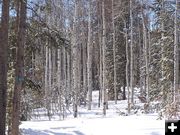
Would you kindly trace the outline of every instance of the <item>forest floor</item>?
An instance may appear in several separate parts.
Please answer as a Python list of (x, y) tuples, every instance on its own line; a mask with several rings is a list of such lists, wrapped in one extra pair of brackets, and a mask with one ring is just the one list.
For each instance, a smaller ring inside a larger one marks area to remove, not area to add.
[[(164, 135), (165, 133), (165, 121), (163, 120), (157, 120), (157, 113), (145, 114), (144, 115), (143, 110), (136, 110), (135, 109), (136, 113), (132, 115), (126, 116), (127, 101), (126, 100), (122, 101), (118, 101), (117, 105), (112, 101), (108, 102), (109, 104), (109, 108), (107, 111), (107, 115), (103, 117), (102, 111), (102, 107), (98, 108), (98, 92), (94, 90), (93, 95), (93, 99), (92, 110), (88, 110), (84, 107), (80, 107), (78, 111), (79, 111), (78, 118), (73, 118), (73, 114), (69, 113), (67, 117), (63, 120), (59, 120), (58, 117), (54, 116), (53, 120), (49, 121), (45, 118), (37, 119), (35, 118), (30, 121), (26, 121), (21, 123), (20, 128), (22, 132), (23, 135), (125, 135), (130, 135), (134, 134), (139, 135)], [(135, 103), (141, 105), (137, 98)]]

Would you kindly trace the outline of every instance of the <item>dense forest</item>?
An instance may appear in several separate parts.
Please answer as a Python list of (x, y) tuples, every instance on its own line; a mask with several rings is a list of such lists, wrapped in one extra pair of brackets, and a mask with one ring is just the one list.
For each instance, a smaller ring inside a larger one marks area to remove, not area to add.
[(180, 54), (180, 0), (0, 0), (0, 103), (0, 135), (19, 135), (19, 129), (20, 121), (30, 120), (34, 109), (39, 108), (46, 108), (46, 113), (50, 121), (53, 114), (57, 114), (62, 119), (66, 118), (66, 111), (73, 107), (73, 117), (78, 117), (78, 107), (82, 105), (87, 106), (87, 110), (91, 110), (92, 106), (92, 92), (99, 90), (98, 106), (103, 108), (102, 112), (105, 117), (108, 106), (108, 101), (113, 100), (115, 105), (120, 100), (127, 100), (127, 114), (131, 115), (133, 109), (137, 106), (134, 98), (135, 88), (140, 89), (139, 98), (144, 105), (145, 113), (148, 113), (152, 106), (152, 102), (158, 102), (156, 109), (162, 110), (160, 114), (162, 117), (173, 118), (177, 116), (180, 111)]

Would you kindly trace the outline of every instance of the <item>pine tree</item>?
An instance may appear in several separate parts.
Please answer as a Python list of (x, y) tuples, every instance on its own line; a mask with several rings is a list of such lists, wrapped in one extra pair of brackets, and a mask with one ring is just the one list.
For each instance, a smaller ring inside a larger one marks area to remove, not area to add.
[(2, 7), (2, 15), (1, 19), (0, 34), (0, 111), (1, 109), (0, 118), (0, 133), (1, 135), (5, 135), (6, 133), (6, 112), (7, 88), (7, 80), (8, 62), (8, 35), (9, 17), (9, 0), (3, 0)]
[(24, 48), (25, 42), (26, 24), (26, 7), (27, 1), (25, 0), (24, 1), (20, 1), (20, 13), (18, 29), (17, 42), (17, 54), (16, 59), (15, 76), (15, 81), (13, 103), (12, 123), (12, 135), (19, 135), (19, 131), (20, 117), (20, 98), (21, 92), (23, 88), (22, 83), (23, 85), (24, 77)]

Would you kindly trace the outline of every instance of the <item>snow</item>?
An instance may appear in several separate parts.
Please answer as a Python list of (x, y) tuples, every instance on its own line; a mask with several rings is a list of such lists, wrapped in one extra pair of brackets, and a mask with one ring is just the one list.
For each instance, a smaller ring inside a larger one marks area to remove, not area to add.
[(133, 135), (131, 134), (140, 135), (164, 135), (165, 133), (165, 120), (157, 120), (157, 115), (156, 113), (152, 114), (144, 114), (140, 112), (136, 114), (128, 116), (124, 115), (124, 116), (119, 115), (121, 111), (122, 112), (126, 112), (123, 114), (126, 114), (127, 101), (126, 100), (122, 101), (118, 101), (118, 104), (115, 105), (114, 101), (110, 101), (109, 104), (109, 108), (107, 111), (107, 115), (105, 116), (102, 115), (102, 107), (98, 108), (97, 100), (98, 96), (98, 92), (96, 91), (94, 92), (93, 93), (93, 99), (92, 110), (88, 111), (86, 107), (80, 107), (79, 109), (79, 113), (78, 118), (74, 118), (73, 119), (72, 114), (68, 115), (66, 119), (64, 120), (59, 120), (58, 118), (54, 119), (51, 121), (47, 121), (47, 118), (45, 119), (42, 118), (41, 120), (35, 118), (31, 121), (22, 122), (20, 126), (21, 132), (22, 130), (22, 135), (125, 135)]
[(160, 121), (155, 119), (154, 116), (127, 116), (129, 117), (123, 116), (118, 116), (120, 117), (106, 118), (101, 117), (97, 118), (84, 118), (70, 119), (62, 121), (50, 121), (30, 122), (23, 122), (21, 126), (21, 129), (23, 129), (24, 135), (115, 135), (122, 134), (130, 135), (134, 134), (141, 135), (164, 135), (165, 133), (164, 121)]
[(154, 116), (120, 116), (118, 117), (108, 118), (102, 117), (88, 118), (84, 118), (70, 119), (62, 121), (43, 121), (37, 122), (39, 121), (29, 122), (23, 122), (21, 126), (21, 129), (23, 129), (24, 135), (115, 135), (122, 134), (130, 135), (134, 134), (141, 135), (164, 135), (165, 133), (164, 121), (162, 120), (156, 120)]

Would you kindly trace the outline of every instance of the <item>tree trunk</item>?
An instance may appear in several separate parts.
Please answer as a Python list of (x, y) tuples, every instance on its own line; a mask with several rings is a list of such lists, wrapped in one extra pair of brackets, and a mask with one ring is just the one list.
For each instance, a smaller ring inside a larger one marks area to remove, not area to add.
[[(84, 97), (83, 101), (84, 99), (84, 103), (86, 106), (86, 102), (87, 90), (88, 86), (87, 88), (87, 50), (86, 45), (87, 44), (83, 44), (82, 49), (83, 47), (83, 52), (82, 50), (83, 56), (83, 99)], [(85, 39), (84, 38), (84, 43), (85, 43)]]
[(71, 90), (71, 79), (70, 81), (71, 77), (70, 70), (71, 70), (70, 65), (70, 55), (68, 52), (67, 57), (67, 90), (66, 88), (67, 92), (67, 95), (65, 103), (66, 101), (66, 108), (69, 109), (69, 98), (71, 97), (69, 97)]
[(88, 33), (87, 48), (87, 55), (88, 53), (87, 60), (87, 69), (88, 85), (88, 110), (91, 110), (92, 94), (92, 48), (91, 33), (92, 33), (91, 28), (91, 0), (89, 0), (89, 11), (88, 15), (89, 13), (88, 28)]
[(8, 62), (8, 36), (9, 12), (9, 0), (3, 0), (2, 7), (1, 28), (0, 26), (0, 108), (1, 112), (0, 113), (0, 135), (5, 135), (6, 129), (6, 108), (7, 90), (7, 80)]
[(116, 63), (116, 50), (115, 35), (115, 29), (114, 14), (114, 0), (112, 0), (112, 24), (113, 34), (112, 32), (113, 36), (113, 55), (114, 69), (114, 96), (115, 104), (117, 104), (117, 79), (116, 66), (117, 68)]
[(45, 55), (46, 53), (45, 57), (46, 61), (45, 62), (45, 80), (44, 78), (45, 82), (45, 85), (44, 83), (45, 86), (44, 85), (45, 90), (45, 101), (46, 99), (45, 104), (47, 111), (50, 109), (48, 109), (49, 107), (48, 108), (49, 104), (48, 98), (49, 92), (49, 84), (48, 77), (49, 65), (48, 67), (49, 61), (49, 56), (48, 58), (49, 54), (49, 52), (48, 41), (45, 48)]
[(73, 61), (72, 60), (73, 64), (72, 66), (73, 70), (72, 68), (73, 72), (73, 97), (74, 95), (73, 100), (74, 98), (73, 106), (74, 116), (76, 119), (78, 112), (78, 84), (79, 86), (78, 81), (78, 74), (79, 76), (78, 72), (79, 74), (78, 69), (78, 51), (77, 36), (76, 37), (77, 33), (77, 24), (78, 10), (77, 12), (78, 8), (78, 0), (75, 0), (75, 9), (73, 29), (73, 45), (72, 49)]
[(179, 94), (178, 90), (178, 86), (179, 78), (178, 79), (179, 75), (179, 71), (178, 73), (179, 69), (178, 54), (178, 49), (179, 51), (178, 44), (178, 26), (177, 28), (178, 24), (178, 14), (177, 16), (178, 8), (178, 0), (176, 0), (175, 11), (174, 27), (174, 93), (173, 91), (174, 95), (174, 99), (173, 100), (174, 102), (177, 101), (178, 97), (175, 96)]
[(51, 52), (52, 50), (49, 46), (48, 51), (48, 63), (49, 61), (48, 66), (48, 72), (49, 70), (48, 74), (49, 72), (48, 77), (48, 90), (46, 100), (48, 101), (47, 104), (47, 109), (46, 107), (47, 111), (47, 114), (50, 121), (51, 119), (51, 98), (52, 84), (52, 53)]
[(24, 48), (25, 42), (26, 24), (26, 8), (27, 0), (23, 0), (25, 1), (20, 1), (20, 16), (18, 32), (17, 39), (17, 51), (16, 58), (15, 75), (15, 84), (14, 89), (13, 106), (12, 123), (12, 135), (19, 135), (20, 110), (20, 98), (21, 92), (23, 88), (22, 83), (23, 85), (24, 77)]
[(98, 12), (99, 10), (98, 15), (98, 37), (99, 41), (98, 39), (99, 47), (99, 61), (100, 59), (99, 64), (99, 97), (98, 102), (98, 106), (99, 108), (102, 102), (102, 25), (100, 24), (102, 24), (101, 20), (102, 22), (101, 17), (101, 11), (102, 13), (101, 9), (102, 11), (101, 7), (102, 9), (101, 3), (103, 2), (99, 1), (98, 2), (98, 10), (99, 8)]
[(165, 29), (164, 26), (165, 28), (164, 23), (164, 18), (163, 20), (164, 16), (163, 18), (164, 14), (164, 0), (162, 0), (161, 5), (162, 3), (161, 15), (161, 19), (162, 17), (161, 22), (161, 40), (162, 38), (161, 47), (161, 57), (162, 61), (161, 68), (161, 73), (162, 77), (160, 78), (162, 78), (161, 85), (161, 89), (163, 93), (163, 103), (165, 106), (167, 97), (165, 90), (165, 86), (164, 82), (165, 76), (165, 70), (164, 72), (165, 68), (164, 70), (165, 66), (164, 60), (165, 56), (165, 54), (164, 47), (165, 49), (164, 42), (164, 33)]
[[(58, 57), (57, 62), (57, 81), (58, 95), (57, 94), (58, 98), (58, 104), (60, 113), (62, 113), (62, 104), (61, 100), (62, 102), (61, 97), (62, 96), (61, 93), (62, 93), (61, 90), (61, 53), (60, 48), (58, 48), (57, 57)], [(60, 116), (59, 116), (60, 118), (62, 117)]]
[[(147, 37), (147, 31), (145, 23), (144, 13), (142, 8), (141, 7), (142, 12), (141, 10), (142, 14), (142, 18), (143, 28), (143, 33), (144, 45), (144, 49), (145, 63), (145, 70), (146, 72), (145, 77), (145, 81), (146, 95), (146, 101), (149, 102), (149, 66), (147, 65), (149, 65), (148, 61), (149, 63), (148, 58), (148, 52)], [(143, 1), (141, 1), (142, 6), (143, 5)]]
[(126, 100), (126, 78), (123, 78), (123, 100)]
[[(65, 100), (68, 94), (68, 92), (67, 92), (67, 74), (66, 74), (67, 72), (66, 73), (67, 69), (66, 69), (66, 50), (65, 47), (63, 47), (63, 72), (64, 72), (64, 79), (63, 79), (64, 81), (63, 81), (63, 91), (64, 91), (64, 95), (61, 96), (65, 96)], [(62, 103), (62, 106), (63, 106), (63, 118), (65, 117), (64, 110), (65, 109), (64, 103)], [(62, 101), (63, 102), (63, 101)]]
[[(128, 49), (129, 51), (128, 42), (128, 36), (127, 27), (125, 32), (126, 44), (126, 83), (128, 95), (128, 115), (130, 112), (130, 95), (129, 82), (129, 69), (128, 71), (129, 67), (129, 53)], [(124, 25), (126, 26), (126, 22)]]
[(133, 13), (132, 12), (133, 8), (132, 4), (132, 0), (130, 0), (130, 45), (131, 43), (130, 48), (131, 57), (130, 61), (131, 59), (130, 66), (130, 82), (131, 96), (131, 103), (133, 106), (134, 102), (134, 95), (133, 80), (134, 76), (133, 71)]
[(103, 35), (102, 42), (102, 54), (103, 52), (102, 57), (102, 61), (103, 63), (102, 72), (103, 70), (102, 75), (103, 77), (102, 84), (103, 82), (102, 86), (102, 90), (103, 94), (102, 92), (103, 98), (103, 115), (106, 115), (107, 103), (107, 95), (106, 84), (107, 86), (106, 82), (107, 84), (106, 79), (106, 28), (105, 13), (105, 0), (103, 0), (102, 3), (102, 10), (103, 26), (103, 33), (102, 37)]

